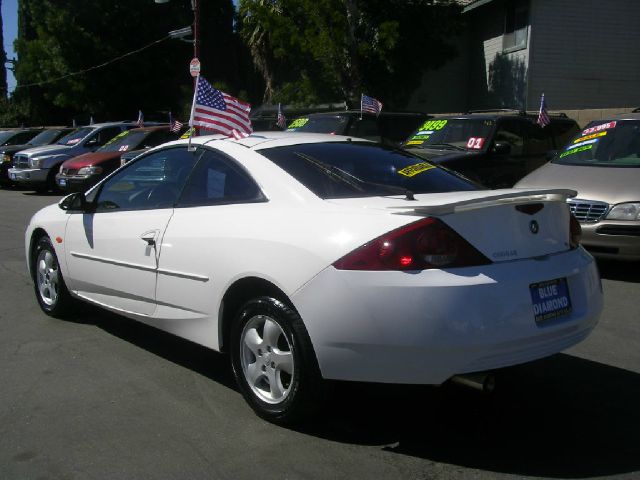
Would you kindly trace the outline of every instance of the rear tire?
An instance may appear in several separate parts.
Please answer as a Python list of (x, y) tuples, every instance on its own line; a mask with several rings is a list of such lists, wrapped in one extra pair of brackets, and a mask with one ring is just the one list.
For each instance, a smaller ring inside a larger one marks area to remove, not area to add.
[(230, 350), (233, 371), (240, 390), (247, 402), (260, 417), (277, 424), (290, 424), (309, 416), (318, 406), (323, 383), (310, 339), (302, 321), (297, 312), (279, 300), (269, 297), (259, 297), (248, 302), (241, 308), (231, 329)]
[(61, 272), (56, 254), (49, 238), (44, 236), (37, 240), (33, 253), (33, 275), (35, 292), (40, 308), (48, 315), (58, 318), (64, 318), (70, 313), (73, 302), (73, 299), (68, 291)]

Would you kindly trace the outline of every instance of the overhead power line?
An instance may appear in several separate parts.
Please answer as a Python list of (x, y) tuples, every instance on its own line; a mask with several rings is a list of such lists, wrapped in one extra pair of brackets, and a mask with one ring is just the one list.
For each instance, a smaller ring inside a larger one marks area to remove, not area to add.
[(126, 53), (101, 64), (55, 78), (39, 82), (22, 85), (17, 85), (16, 90), (19, 88), (23, 88), (35, 86), (39, 86), (56, 82), (68, 78), (84, 74), (88, 72), (102, 68), (114, 63), (122, 59), (143, 51), (155, 45), (173, 37), (170, 34), (164, 37), (135, 50)]

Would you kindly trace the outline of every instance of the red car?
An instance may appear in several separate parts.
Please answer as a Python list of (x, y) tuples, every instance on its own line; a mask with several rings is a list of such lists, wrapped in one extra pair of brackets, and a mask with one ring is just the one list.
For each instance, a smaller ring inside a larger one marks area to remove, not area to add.
[(78, 191), (88, 189), (120, 166), (120, 158), (123, 153), (135, 150), (149, 148), (164, 143), (178, 139), (181, 132), (171, 132), (168, 125), (130, 129), (123, 132), (96, 151), (80, 155), (63, 162), (56, 177), (56, 184), (63, 191)]

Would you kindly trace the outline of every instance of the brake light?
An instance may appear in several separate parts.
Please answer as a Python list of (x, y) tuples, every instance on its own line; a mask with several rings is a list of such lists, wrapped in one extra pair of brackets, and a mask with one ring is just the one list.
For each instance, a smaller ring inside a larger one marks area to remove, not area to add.
[(420, 270), (449, 267), (464, 267), (488, 264), (492, 262), (470, 244), (455, 231), (439, 219), (433, 218), (426, 218), (392, 231), (358, 248), (340, 259), (332, 265), (336, 268), (342, 270)]
[(570, 213), (570, 249), (574, 249), (578, 247), (581, 239), (581, 234), (582, 232), (580, 223), (572, 213)]

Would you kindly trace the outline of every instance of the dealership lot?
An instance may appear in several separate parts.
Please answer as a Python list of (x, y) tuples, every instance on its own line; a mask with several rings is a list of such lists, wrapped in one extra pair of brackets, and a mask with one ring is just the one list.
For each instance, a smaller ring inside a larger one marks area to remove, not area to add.
[[(29, 218), (38, 208), (58, 200), (60, 196), (45, 196), (17, 190), (0, 190), (2, 209), (0, 231), (0, 478), (389, 478), (612, 477), (635, 478), (640, 470), (640, 442), (637, 430), (640, 423), (640, 334), (637, 303), (640, 292), (639, 264), (601, 263), (606, 306), (599, 326), (583, 344), (550, 359), (500, 372), (496, 394), (488, 397), (457, 388), (391, 387), (336, 384), (325, 414), (314, 423), (292, 430), (273, 426), (255, 416), (236, 389), (225, 357), (148, 327), (87, 307), (67, 322), (50, 319), (39, 311), (25, 267), (23, 233)], [(347, 402), (338, 408), (337, 398)]]

